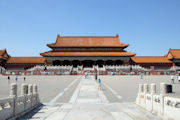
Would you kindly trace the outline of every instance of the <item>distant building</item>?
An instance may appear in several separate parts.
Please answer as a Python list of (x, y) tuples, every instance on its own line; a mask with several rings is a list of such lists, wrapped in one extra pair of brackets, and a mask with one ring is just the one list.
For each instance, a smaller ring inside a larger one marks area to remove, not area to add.
[(167, 55), (163, 56), (139, 56), (133, 57), (131, 58), (132, 62), (132, 64), (134, 64), (142, 66), (146, 68), (157, 69), (168, 69), (174, 66), (180, 66), (180, 49), (170, 49)]
[(33, 67), (37, 65), (45, 65), (45, 58), (43, 57), (10, 57), (6, 62), (4, 65), (4, 67), (9, 69), (10, 70), (14, 70), (16, 69), (21, 70), (25, 70), (29, 68)]
[(94, 65), (98, 65), (99, 67), (103, 67), (103, 65), (139, 65), (146, 68), (157, 69), (168, 69), (174, 66), (180, 66), (180, 49), (170, 49), (168, 53), (164, 56), (135, 56), (136, 54), (125, 50), (129, 45), (130, 44), (121, 43), (118, 35), (114, 36), (107, 36), (109, 37), (99, 36), (98, 37), (92, 36), (81, 37), (75, 36), (77, 37), (69, 36), (63, 36), (57, 35), (56, 43), (48, 44), (46, 45), (52, 50), (39, 54), (43, 57), (12, 57), (7, 53), (6, 49), (2, 50), (0, 50), (0, 66), (1, 66), (7, 69), (18, 69), (25, 70), (29, 68), (33, 67), (37, 65), (61, 65), (59, 66), (71, 65), (74, 67), (80, 66), (87, 67), (91, 67)]
[(2, 50), (0, 50), (0, 66), (4, 66), (4, 65), (7, 61), (9, 59), (10, 55), (9, 56), (6, 50), (6, 49)]
[(129, 65), (130, 58), (136, 54), (134, 53), (128, 52), (124, 49), (130, 45), (128, 44), (121, 43), (118, 35), (110, 37), (62, 37), (58, 35), (57, 38), (56, 42), (52, 44), (48, 44), (46, 45), (52, 49), (53, 50), (43, 53), (41, 53), (42, 56), (46, 58), (46, 64), (49, 65), (72, 65), (75, 67), (78, 65), (82, 65), (85, 67), (91, 67), (94, 65), (98, 65), (99, 67), (103, 67), (103, 65)]
[(172, 60), (173, 66), (180, 66), (180, 49), (170, 49), (167, 55), (164, 56), (167, 57), (171, 62)]

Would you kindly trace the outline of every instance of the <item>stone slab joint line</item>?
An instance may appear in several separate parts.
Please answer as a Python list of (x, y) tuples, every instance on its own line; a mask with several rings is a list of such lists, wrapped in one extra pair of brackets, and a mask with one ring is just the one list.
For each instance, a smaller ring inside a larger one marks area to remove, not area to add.
[(69, 101), (69, 103), (75, 103), (79, 94), (81, 85), (82, 85), (83, 77), (82, 77), (80, 82), (73, 94)]
[(49, 102), (50, 104), (54, 103), (67, 91), (76, 81), (82, 77), (83, 76), (80, 76), (78, 77), (73, 81), (62, 91), (55, 97)]
[(123, 99), (125, 98), (123, 98), (114, 90), (104, 82), (102, 84), (112, 92), (120, 101), (125, 102), (127, 102)]

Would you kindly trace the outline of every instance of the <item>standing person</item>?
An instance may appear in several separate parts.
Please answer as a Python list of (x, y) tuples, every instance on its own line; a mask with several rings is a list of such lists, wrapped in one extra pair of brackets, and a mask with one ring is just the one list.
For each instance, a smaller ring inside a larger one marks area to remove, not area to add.
[(87, 72), (85, 72), (85, 78), (87, 78)]
[(143, 72), (141, 72), (141, 79), (143, 79)]
[(97, 74), (95, 74), (95, 79), (97, 82)]
[(8, 79), (8, 83), (10, 83), (10, 76), (8, 76), (7, 79)]
[(17, 83), (18, 77), (18, 76), (17, 75), (15, 79)]
[(26, 78), (24, 75), (24, 83), (26, 79)]
[(180, 73), (178, 76), (178, 80), (180, 83)]
[(174, 84), (174, 76), (172, 74), (171, 79), (171, 83)]
[(97, 82), (98, 84), (98, 90), (101, 90), (101, 80), (99, 78)]

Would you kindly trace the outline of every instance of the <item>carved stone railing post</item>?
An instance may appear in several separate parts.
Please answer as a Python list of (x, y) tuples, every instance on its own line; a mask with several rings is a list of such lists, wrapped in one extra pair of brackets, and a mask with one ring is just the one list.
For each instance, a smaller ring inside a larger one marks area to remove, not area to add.
[(139, 93), (143, 93), (143, 85), (141, 84), (139, 84)]
[(143, 90), (144, 98), (144, 102), (143, 107), (146, 108), (146, 95), (148, 92), (148, 85), (146, 84), (144, 84), (143, 88), (144, 92)]
[(24, 96), (24, 111), (26, 108), (26, 101), (27, 101), (26, 97), (28, 93), (28, 85), (26, 84), (22, 84), (21, 87), (21, 95)]
[(165, 95), (167, 92), (167, 87), (166, 83), (161, 83), (160, 86), (160, 93), (161, 95)]
[(21, 87), (21, 95), (27, 95), (28, 93), (28, 85), (26, 84), (22, 84)]
[(30, 84), (28, 86), (28, 94), (33, 94), (33, 86), (34, 85)]
[(33, 86), (34, 85), (30, 84), (28, 86), (28, 95), (31, 95), (30, 102), (31, 100), (31, 107), (33, 104), (32, 105), (33, 95)]
[(160, 86), (160, 97), (161, 109), (161, 113), (163, 116), (164, 112), (164, 99), (165, 95), (167, 92), (167, 85), (165, 83), (161, 83)]
[(17, 84), (16, 83), (12, 83), (10, 87), (10, 96), (13, 97), (17, 97)]
[(35, 103), (36, 105), (39, 101), (38, 92), (38, 88), (36, 84), (33, 84), (33, 95), (35, 98)]
[(153, 95), (156, 94), (156, 85), (157, 84), (153, 83), (151, 85), (151, 110), (150, 110), (152, 113), (153, 109)]
[(141, 96), (143, 92), (143, 85), (141, 84), (139, 84), (138, 95), (136, 99), (136, 104), (140, 105), (141, 103), (141, 98), (142, 100)]
[(37, 86), (36, 84), (33, 84), (33, 94), (37, 94), (38, 93)]
[(156, 85), (157, 84), (153, 83), (151, 85), (151, 93), (152, 95), (156, 94)]
[(148, 93), (148, 84), (144, 84), (144, 94)]
[(13, 97), (14, 101), (14, 106), (13, 110), (14, 116), (16, 115), (17, 111), (17, 84), (16, 83), (12, 83), (10, 87), (10, 97)]

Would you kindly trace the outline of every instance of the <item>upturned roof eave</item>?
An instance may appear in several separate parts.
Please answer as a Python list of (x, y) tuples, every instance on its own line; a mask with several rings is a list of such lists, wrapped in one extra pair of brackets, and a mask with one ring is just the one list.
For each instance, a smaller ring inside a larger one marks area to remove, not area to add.
[(85, 57), (110, 57), (108, 56), (115, 57), (132, 57), (136, 55), (136, 53), (132, 53), (131, 55), (72, 55), (74, 54), (70, 55), (50, 55), (46, 53), (40, 53), (41, 56), (46, 57), (54, 57), (52, 56), (57, 57), (65, 57), (63, 56), (68, 57), (72, 56)]
[(69, 47), (73, 48), (72, 47), (78, 48), (76, 47), (88, 47), (95, 48), (100, 47), (101, 48), (108, 47), (112, 47), (117, 48), (115, 47), (125, 48), (129, 46), (129, 44), (120, 45), (114, 46), (87, 46), (89, 45), (85, 46), (63, 46), (52, 44), (47, 44), (48, 47), (52, 48), (65, 47), (63, 48)]

